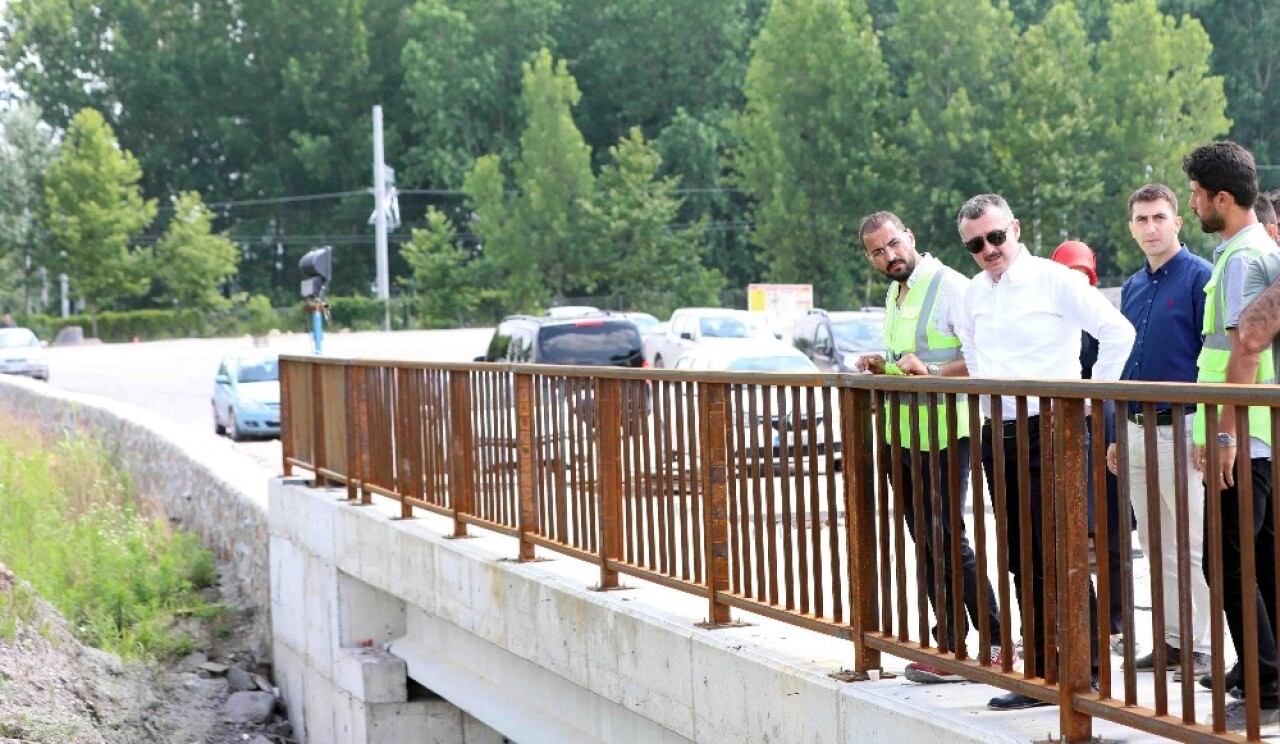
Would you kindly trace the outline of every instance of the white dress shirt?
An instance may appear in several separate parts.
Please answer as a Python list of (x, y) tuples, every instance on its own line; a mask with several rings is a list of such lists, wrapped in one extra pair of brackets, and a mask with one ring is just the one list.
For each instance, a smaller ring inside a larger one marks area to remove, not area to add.
[[(1135, 330), (1122, 313), (1091, 286), (1083, 274), (1052, 261), (1029, 254), (1024, 246), (997, 282), (984, 270), (971, 279), (956, 326), (970, 377), (1034, 379), (1080, 379), (1081, 330), (1086, 331), (1100, 341), (1098, 357), (1092, 372), (1093, 379), (1118, 379), (1135, 338)], [(1016, 398), (1002, 397), (1003, 420), (1010, 421), (1016, 416)], [(1028, 415), (1039, 415), (1039, 398), (1028, 398)], [(991, 417), (990, 398), (982, 395), (981, 406), (985, 415)]]

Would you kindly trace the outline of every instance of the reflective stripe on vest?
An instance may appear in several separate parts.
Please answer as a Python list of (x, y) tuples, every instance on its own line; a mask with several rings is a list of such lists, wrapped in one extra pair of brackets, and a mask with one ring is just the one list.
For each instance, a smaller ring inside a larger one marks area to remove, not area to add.
[[(884, 328), (885, 347), (895, 364), (904, 354), (912, 353), (925, 364), (942, 364), (962, 358), (960, 342), (956, 336), (939, 332), (931, 323), (943, 279), (949, 270), (938, 260), (925, 254), (915, 268), (916, 276), (900, 308), (895, 299), (900, 287), (896, 282), (890, 285), (886, 298), (886, 322)], [(919, 409), (919, 445), (922, 450), (945, 449), (948, 438), (945, 403), (940, 395), (938, 406), (929, 407), (927, 394), (900, 394), (899, 400), (908, 401), (900, 405), (900, 422), (896, 439), (905, 448), (912, 443), (910, 412), (913, 405)], [(959, 398), (956, 403), (957, 439), (969, 435), (967, 402)], [(940, 447), (933, 447), (930, 434), (931, 416), (936, 413)], [(892, 415), (886, 415), (884, 423), (886, 436), (893, 437)]]
[[(1217, 291), (1229, 260), (1237, 253), (1257, 258), (1268, 250), (1266, 233), (1259, 228), (1246, 228), (1231, 239), (1215, 264), (1209, 281), (1204, 288), (1206, 299), (1203, 330), (1204, 343), (1197, 360), (1199, 382), (1225, 382), (1231, 346), (1226, 327), (1226, 294)], [(1269, 407), (1250, 406), (1248, 410), (1250, 435), (1271, 445), (1271, 420)], [(1261, 353), (1254, 383), (1267, 384), (1275, 382), (1272, 350), (1268, 348)], [(1197, 408), (1193, 424), (1193, 440), (1196, 444), (1205, 445), (1205, 410), (1202, 403)]]

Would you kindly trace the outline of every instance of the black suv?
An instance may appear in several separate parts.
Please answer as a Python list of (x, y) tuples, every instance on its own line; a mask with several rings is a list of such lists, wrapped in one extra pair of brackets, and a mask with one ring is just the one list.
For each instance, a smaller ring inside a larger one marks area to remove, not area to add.
[(484, 356), (477, 357), (475, 361), (551, 364), (560, 365), (643, 367), (644, 359), (640, 334), (634, 322), (626, 318), (603, 313), (572, 317), (560, 317), (524, 315), (508, 316), (498, 326)]
[(879, 308), (863, 308), (862, 310), (829, 312), (822, 309), (814, 309), (796, 321), (792, 334), (792, 344), (808, 356), (822, 371), (835, 372), (852, 372), (854, 363), (863, 354), (884, 351), (883, 331), (885, 316), (884, 310)]

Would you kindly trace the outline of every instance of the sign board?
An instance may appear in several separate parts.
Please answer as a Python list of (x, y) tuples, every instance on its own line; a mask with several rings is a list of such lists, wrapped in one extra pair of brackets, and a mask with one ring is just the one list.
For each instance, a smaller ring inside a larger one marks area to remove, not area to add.
[(766, 314), (771, 328), (777, 333), (789, 333), (791, 327), (796, 319), (808, 313), (813, 307), (813, 289), (811, 284), (754, 284), (748, 284), (748, 310)]

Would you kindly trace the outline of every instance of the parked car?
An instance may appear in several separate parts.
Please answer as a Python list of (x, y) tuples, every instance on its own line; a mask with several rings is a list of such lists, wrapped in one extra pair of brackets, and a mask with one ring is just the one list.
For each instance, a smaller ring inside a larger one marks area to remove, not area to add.
[(280, 399), (278, 354), (260, 351), (228, 355), (222, 361), (216, 374), (212, 399), (212, 408), (215, 432), (237, 441), (252, 437), (278, 437), (280, 433)]
[[(792, 457), (798, 442), (803, 458), (810, 456), (809, 427), (811, 417), (817, 442), (816, 454), (824, 461), (827, 448), (827, 435), (824, 422), (826, 411), (821, 395), (816, 395), (813, 410), (809, 411), (808, 394), (801, 394), (798, 414), (792, 407), (793, 401), (789, 392), (779, 401), (775, 390), (768, 386), (767, 380), (761, 380), (761, 384), (749, 387), (750, 395), (744, 395), (735, 417), (743, 429), (736, 441), (760, 443), (757, 450), (746, 449), (745, 459), (754, 464), (773, 464), (776, 469), (782, 456)], [(786, 345), (762, 346), (755, 340), (706, 345), (686, 353), (675, 362), (675, 369), (694, 371), (733, 371), (773, 373), (818, 373), (818, 368), (803, 353)], [(838, 464), (840, 459), (841, 439), (838, 417), (832, 421), (830, 442), (834, 461)], [(731, 391), (730, 407), (739, 406), (738, 397)], [(833, 396), (832, 407), (838, 412), (838, 404)], [(758, 433), (753, 437), (751, 427), (757, 428)], [(766, 418), (766, 395), (769, 414)]]
[(560, 317), (523, 315), (509, 316), (499, 324), (484, 355), (477, 357), (476, 361), (602, 366), (641, 367), (644, 361), (640, 334), (635, 323), (624, 317), (602, 313), (572, 317)]
[(546, 317), (559, 318), (571, 318), (597, 314), (602, 311), (598, 308), (593, 306), (577, 305), (567, 305), (548, 308), (545, 313)]
[(796, 321), (792, 334), (792, 344), (810, 359), (820, 370), (830, 372), (856, 372), (855, 363), (861, 355), (884, 351), (883, 331), (885, 319), (884, 311), (877, 308), (865, 308), (858, 311), (841, 311), (831, 312), (821, 309), (814, 309)]
[(645, 357), (653, 368), (672, 367), (680, 356), (706, 342), (727, 339), (750, 339), (773, 346), (783, 346), (775, 337), (762, 315), (742, 310), (715, 308), (682, 308), (675, 311), (669, 321), (666, 333), (660, 336), (651, 336), (646, 340)]
[(49, 370), (44, 349), (35, 334), (28, 328), (2, 328), (0, 332), (0, 373), (26, 376), (44, 381), (49, 380)]
[(619, 313), (620, 315), (634, 322), (642, 337), (647, 336), (661, 328), (665, 332), (665, 325), (656, 317), (650, 313), (631, 311)]

